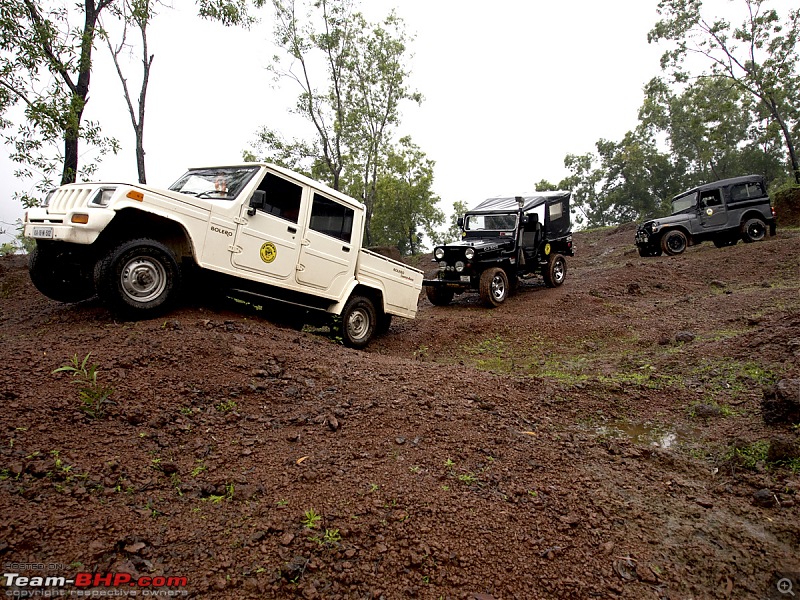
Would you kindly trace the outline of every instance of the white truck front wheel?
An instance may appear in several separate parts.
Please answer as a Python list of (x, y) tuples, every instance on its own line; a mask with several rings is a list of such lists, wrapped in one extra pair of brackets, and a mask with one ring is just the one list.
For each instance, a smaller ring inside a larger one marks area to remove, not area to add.
[(148, 318), (163, 312), (173, 304), (179, 292), (181, 284), (181, 272), (176, 258), (170, 249), (156, 240), (144, 239), (137, 239), (121, 243), (104, 258), (98, 262), (95, 272), (95, 282), (98, 294), (103, 301), (115, 312), (130, 318)]

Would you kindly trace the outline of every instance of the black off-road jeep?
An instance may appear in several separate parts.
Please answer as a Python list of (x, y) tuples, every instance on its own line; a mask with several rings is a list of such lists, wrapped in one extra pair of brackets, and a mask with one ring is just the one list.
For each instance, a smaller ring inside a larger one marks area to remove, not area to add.
[(687, 246), (710, 240), (718, 248), (735, 245), (740, 239), (747, 243), (759, 241), (766, 237), (768, 229), (771, 236), (776, 234), (775, 212), (770, 203), (764, 178), (758, 174), (717, 181), (691, 189), (673, 198), (671, 216), (646, 221), (637, 228), (635, 240), (640, 256), (645, 257), (659, 256), (663, 253), (674, 255), (682, 253)]
[(488, 307), (498, 307), (517, 286), (520, 279), (526, 279), (541, 274), (549, 287), (556, 287), (564, 282), (567, 270), (565, 255), (574, 256), (570, 218), (570, 191), (551, 191), (516, 197), (494, 197), (486, 200), (457, 221), (462, 230), (462, 240), (445, 246), (437, 246), (434, 250), (434, 260), (439, 267), (436, 279), (427, 279), (423, 281), (428, 299), (434, 304), (442, 306), (450, 303), (455, 295), (470, 290), (478, 290), (482, 301)]

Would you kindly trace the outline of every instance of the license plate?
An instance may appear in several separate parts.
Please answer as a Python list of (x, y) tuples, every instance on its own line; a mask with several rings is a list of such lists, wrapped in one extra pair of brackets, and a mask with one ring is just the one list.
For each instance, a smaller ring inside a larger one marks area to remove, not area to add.
[(460, 275), (460, 281), (464, 283), (469, 283), (470, 281), (470, 276), (466, 275), (462, 275), (461, 277)]
[(32, 233), (32, 238), (45, 239), (53, 239), (53, 227), (34, 227)]

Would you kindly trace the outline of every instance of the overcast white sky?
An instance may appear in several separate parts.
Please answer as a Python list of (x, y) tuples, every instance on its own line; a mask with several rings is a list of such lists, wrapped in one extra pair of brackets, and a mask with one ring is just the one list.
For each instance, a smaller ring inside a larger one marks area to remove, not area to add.
[[(541, 178), (556, 183), (567, 174), (562, 163), (566, 154), (592, 152), (598, 138), (619, 139), (635, 125), (645, 83), (660, 73), (659, 58), (665, 48), (647, 44), (647, 34), (657, 20), (657, 0), (494, 0), (363, 0), (361, 8), (371, 22), (382, 18), (393, 8), (405, 20), (407, 32), (414, 34), (411, 85), (426, 97), (421, 106), (405, 104), (399, 135), (408, 135), (436, 163), (434, 188), (446, 213), (458, 199), (471, 207), (490, 195), (531, 190)], [(288, 137), (299, 132), (297, 119), (287, 113), (298, 92), (287, 83), (275, 90), (265, 67), (273, 52), (269, 44), (272, 32), (271, 11), (262, 12), (262, 22), (248, 32), (198, 20), (192, 1), (178, 0), (174, 10), (164, 9), (149, 27), (150, 52), (155, 54), (147, 100), (145, 143), (148, 184), (166, 187), (191, 166), (237, 162), (261, 125), (285, 130)], [(132, 130), (119, 82), (104, 47), (98, 47), (86, 117), (101, 122), (105, 134), (121, 140), (122, 153), (104, 161), (95, 180), (137, 181)], [(0, 221), (13, 222), (23, 211), (9, 199), (23, 184), (12, 177), (13, 166), (4, 147), (0, 149)], [(705, 2), (730, 11), (731, 2), (715, 0)], [(131, 64), (130, 79), (135, 91), (138, 66)]]

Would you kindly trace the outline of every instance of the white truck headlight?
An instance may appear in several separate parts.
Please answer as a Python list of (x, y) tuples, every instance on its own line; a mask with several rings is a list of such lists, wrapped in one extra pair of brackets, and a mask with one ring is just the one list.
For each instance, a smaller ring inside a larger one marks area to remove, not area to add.
[(475, 252), (474, 248), (467, 248), (464, 253), (465, 257), (467, 260), (471, 260), (474, 258)]
[(89, 205), (103, 207), (107, 206), (117, 188), (111, 188), (99, 188), (95, 193), (89, 202)]
[(436, 247), (434, 251), (434, 257), (437, 261), (441, 261), (443, 259), (444, 255), (444, 248), (440, 247)]

